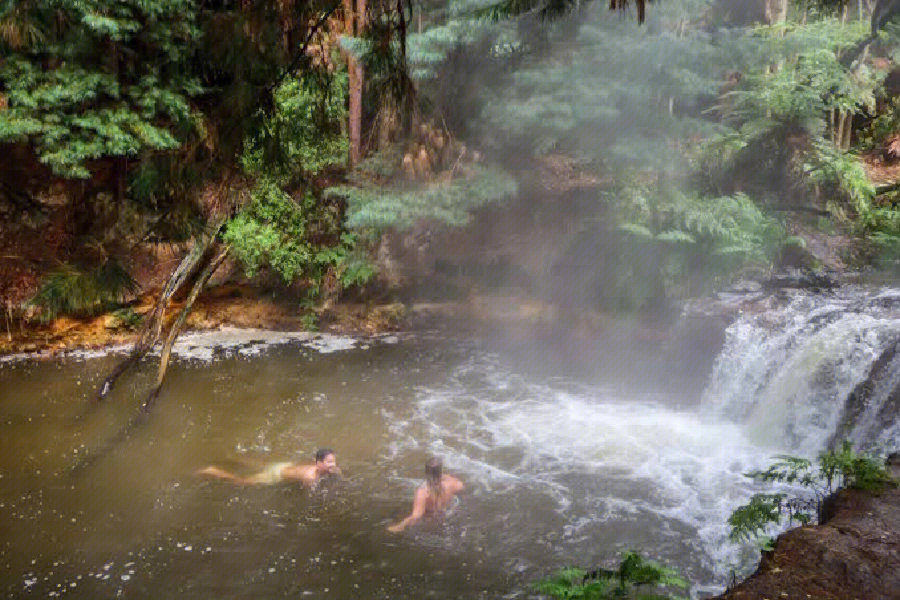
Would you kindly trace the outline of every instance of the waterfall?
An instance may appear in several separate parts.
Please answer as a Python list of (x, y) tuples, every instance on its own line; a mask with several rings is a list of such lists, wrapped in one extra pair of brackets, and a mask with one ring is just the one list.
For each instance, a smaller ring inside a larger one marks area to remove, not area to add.
[(774, 308), (751, 314), (743, 314), (728, 328), (724, 347), (715, 364), (702, 404), (705, 411), (742, 424), (748, 436), (758, 442), (790, 448), (792, 452), (810, 456), (839, 440), (850, 439), (858, 449), (896, 451), (900, 440), (900, 290), (874, 290), (857, 287), (847, 287), (827, 294), (798, 291), (789, 295)]

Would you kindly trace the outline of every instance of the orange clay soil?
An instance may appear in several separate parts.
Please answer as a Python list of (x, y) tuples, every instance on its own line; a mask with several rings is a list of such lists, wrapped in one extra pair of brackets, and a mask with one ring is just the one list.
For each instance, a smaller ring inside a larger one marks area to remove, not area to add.
[[(318, 308), (313, 311), (301, 308), (298, 302), (274, 298), (254, 288), (234, 285), (223, 285), (206, 291), (197, 301), (187, 319), (185, 330), (213, 329), (222, 326), (254, 328), (284, 331), (299, 331), (305, 329), (310, 318), (324, 331), (344, 333), (372, 333), (397, 329), (406, 314), (402, 304), (388, 304), (373, 306), (347, 303)], [(89, 318), (60, 317), (49, 323), (24, 323), (19, 320), (7, 321), (6, 316), (0, 315), (0, 355), (25, 352), (52, 355), (61, 351), (78, 348), (95, 348), (132, 343), (136, 337), (136, 330), (130, 330), (112, 313)], [(138, 299), (128, 307), (138, 315), (146, 314), (152, 309), (156, 296), (148, 293)], [(172, 323), (183, 305), (182, 301), (173, 301), (167, 313), (166, 328)]]

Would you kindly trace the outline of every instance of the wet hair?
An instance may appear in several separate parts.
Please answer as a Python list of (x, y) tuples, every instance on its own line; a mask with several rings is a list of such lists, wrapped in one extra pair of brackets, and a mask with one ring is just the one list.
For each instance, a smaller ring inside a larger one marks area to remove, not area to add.
[(437, 490), (439, 493), (440, 489), (439, 485), (442, 475), (442, 459), (439, 457), (430, 457), (425, 464), (425, 472), (429, 485), (437, 485)]
[(334, 454), (333, 450), (329, 448), (321, 448), (316, 451), (314, 456), (316, 463), (324, 461), (328, 455)]

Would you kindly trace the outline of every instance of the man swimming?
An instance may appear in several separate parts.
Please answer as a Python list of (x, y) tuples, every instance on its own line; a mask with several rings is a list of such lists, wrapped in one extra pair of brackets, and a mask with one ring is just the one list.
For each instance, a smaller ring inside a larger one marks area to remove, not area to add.
[(410, 514), (401, 521), (386, 528), (393, 533), (397, 533), (419, 520), (427, 514), (436, 514), (442, 512), (449, 504), (453, 497), (464, 489), (462, 482), (454, 476), (442, 473), (442, 462), (440, 458), (434, 457), (427, 461), (425, 465), (426, 481), (418, 487), (414, 495), (412, 510)]
[(289, 462), (282, 462), (271, 464), (263, 470), (248, 477), (241, 477), (214, 466), (210, 466), (197, 471), (197, 475), (204, 475), (242, 485), (274, 484), (286, 481), (298, 481), (313, 489), (320, 479), (331, 474), (338, 474), (342, 473), (337, 465), (334, 451), (328, 448), (323, 448), (316, 451), (314, 465)]

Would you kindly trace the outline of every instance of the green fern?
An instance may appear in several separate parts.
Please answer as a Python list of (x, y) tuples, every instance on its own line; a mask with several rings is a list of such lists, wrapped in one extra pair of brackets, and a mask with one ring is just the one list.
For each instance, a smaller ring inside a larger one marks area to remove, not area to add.
[[(625, 553), (617, 569), (613, 570), (599, 569), (588, 571), (578, 568), (565, 568), (533, 585), (535, 590), (557, 600), (586, 600), (643, 599), (656, 598), (660, 600), (676, 600), (681, 597), (664, 592), (669, 589), (689, 589), (689, 583), (678, 575), (676, 571), (644, 558), (636, 552), (630, 551)], [(655, 588), (655, 592), (648, 592), (646, 587)]]
[(81, 270), (71, 265), (65, 265), (47, 275), (35, 296), (30, 299), (27, 304), (41, 309), (41, 319), (46, 321), (51, 320), (62, 314), (78, 316), (89, 316), (98, 314), (123, 301), (138, 290), (138, 285), (129, 272), (116, 259), (110, 259), (98, 268), (88, 271)]
[(848, 441), (844, 441), (837, 449), (825, 451), (818, 456), (816, 464), (805, 458), (780, 454), (767, 469), (746, 473), (747, 477), (762, 482), (794, 485), (809, 491), (806, 495), (780, 493), (762, 493), (754, 495), (749, 503), (738, 508), (729, 516), (730, 536), (733, 541), (743, 540), (747, 541), (764, 536), (769, 527), (779, 524), (786, 518), (790, 522), (797, 521), (804, 524), (818, 518), (822, 503), (825, 497), (844, 487), (850, 487), (873, 491), (896, 483), (889, 476), (882, 460), (856, 453)]

